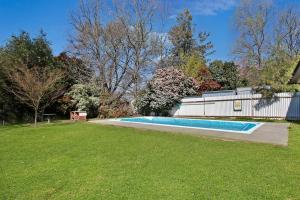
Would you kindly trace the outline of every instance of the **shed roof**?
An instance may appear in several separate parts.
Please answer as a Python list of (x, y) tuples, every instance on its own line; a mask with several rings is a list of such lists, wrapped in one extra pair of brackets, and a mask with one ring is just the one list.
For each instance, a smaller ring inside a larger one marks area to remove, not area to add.
[(292, 75), (292, 77), (289, 82), (289, 83), (294, 84), (300, 84), (300, 61), (299, 61)]

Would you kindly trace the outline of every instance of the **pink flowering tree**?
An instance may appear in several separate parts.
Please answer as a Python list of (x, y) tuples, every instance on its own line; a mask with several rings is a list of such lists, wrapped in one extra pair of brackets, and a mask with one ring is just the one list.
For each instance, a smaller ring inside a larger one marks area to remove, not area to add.
[(153, 112), (157, 115), (168, 115), (168, 111), (185, 96), (196, 95), (198, 90), (197, 86), (197, 82), (192, 78), (185, 76), (182, 71), (173, 67), (167, 67), (169, 68), (164, 68), (156, 70), (156, 71), (151, 81), (150, 81), (145, 89), (138, 97), (135, 101), (135, 106), (139, 114), (147, 115)]

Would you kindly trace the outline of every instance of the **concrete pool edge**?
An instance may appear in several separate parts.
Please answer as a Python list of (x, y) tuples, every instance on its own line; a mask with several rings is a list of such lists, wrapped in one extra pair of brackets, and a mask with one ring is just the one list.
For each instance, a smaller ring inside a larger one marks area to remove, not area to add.
[(183, 127), (161, 126), (163, 125), (150, 124), (128, 123), (120, 121), (108, 119), (102, 120), (92, 120), (88, 122), (108, 125), (136, 128), (142, 129), (153, 130), (164, 132), (172, 132), (186, 134), (196, 135), (203, 136), (207, 136), (220, 139), (230, 140), (247, 141), (251, 142), (271, 144), (275, 145), (286, 146), (288, 145), (288, 131), (289, 123), (282, 123), (264, 122), (264, 124), (252, 132), (252, 134), (243, 134), (230, 132), (209, 130), (201, 129), (194, 129)]
[[(173, 125), (169, 124), (151, 123), (144, 122), (128, 121), (122, 121), (123, 118), (116, 118), (112, 119), (107, 119), (113, 121), (117, 121), (127, 123), (132, 123), (150, 125), (154, 125), (171, 127), (182, 128), (192, 129), (203, 130), (211, 131), (226, 132), (236, 133), (243, 134), (252, 134), (253, 132), (264, 124), (263, 122), (254, 122), (240, 121), (236, 121), (218, 120), (205, 120), (208, 121), (216, 121), (231, 122), (250, 123), (255, 124), (255, 127), (252, 128), (246, 131), (239, 131), (222, 129), (210, 128), (197, 127), (189, 126)], [(150, 118), (148, 117), (137, 117), (140, 118)], [(198, 119), (187, 119), (190, 120), (200, 120)], [(168, 118), (172, 118), (170, 117), (165, 117)], [(181, 118), (177, 118), (175, 119), (179, 119)]]

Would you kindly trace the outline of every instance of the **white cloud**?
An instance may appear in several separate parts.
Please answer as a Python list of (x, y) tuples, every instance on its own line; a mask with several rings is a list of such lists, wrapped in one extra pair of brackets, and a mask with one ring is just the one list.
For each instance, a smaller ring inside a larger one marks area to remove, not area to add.
[(215, 15), (219, 12), (228, 10), (235, 6), (237, 4), (237, 0), (190, 0), (183, 3), (177, 4), (176, 9), (177, 10), (182, 10), (184, 7), (189, 9), (193, 15)]
[(236, 2), (235, 0), (201, 0), (203, 1), (198, 1), (195, 5), (193, 11), (194, 9), (195, 14), (204, 15), (215, 15), (218, 13), (216, 12), (227, 10), (235, 6)]
[(169, 19), (176, 19), (177, 15), (175, 14), (171, 15), (170, 14)]

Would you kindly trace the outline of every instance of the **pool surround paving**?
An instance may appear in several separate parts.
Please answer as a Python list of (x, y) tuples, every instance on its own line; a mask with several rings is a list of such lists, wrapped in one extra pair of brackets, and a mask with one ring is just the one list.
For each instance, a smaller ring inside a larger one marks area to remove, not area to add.
[(105, 125), (109, 125), (127, 127), (143, 129), (150, 130), (154, 130), (164, 132), (172, 132), (186, 134), (190, 134), (200, 136), (207, 136), (225, 140), (235, 140), (270, 144), (284, 146), (288, 146), (288, 131), (289, 123), (281, 123), (265, 122), (259, 127), (250, 134), (237, 133), (225, 131), (216, 130), (198, 129), (184, 127), (172, 126), (166, 126), (157, 124), (137, 123), (115, 120), (108, 119), (100, 120), (90, 120), (91, 123), (97, 123)]

